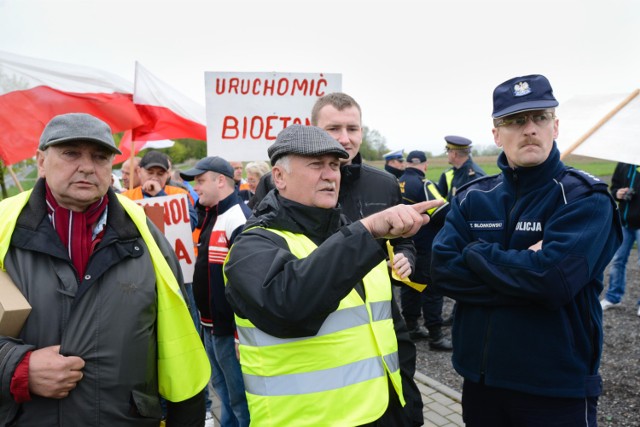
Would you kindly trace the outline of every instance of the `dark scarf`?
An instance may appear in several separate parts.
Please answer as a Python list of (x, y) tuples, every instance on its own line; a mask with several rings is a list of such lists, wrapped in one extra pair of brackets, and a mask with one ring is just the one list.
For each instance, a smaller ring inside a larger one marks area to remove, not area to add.
[(49, 187), (45, 182), (47, 209), (49, 216), (50, 214), (52, 224), (58, 235), (63, 245), (67, 248), (69, 256), (77, 272), (78, 279), (81, 281), (87, 266), (89, 258), (93, 250), (93, 244), (92, 239), (94, 226), (104, 212), (108, 204), (108, 197), (106, 194), (97, 201), (92, 204), (83, 212), (75, 212), (58, 205)]

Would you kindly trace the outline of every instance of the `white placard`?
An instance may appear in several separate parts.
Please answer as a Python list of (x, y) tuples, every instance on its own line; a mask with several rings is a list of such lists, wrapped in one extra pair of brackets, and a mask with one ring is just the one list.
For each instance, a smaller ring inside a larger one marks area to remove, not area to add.
[(134, 201), (141, 206), (149, 205), (164, 206), (164, 235), (172, 246), (180, 263), (185, 284), (193, 281), (195, 258), (194, 247), (190, 222), (188, 202), (186, 194), (177, 194), (177, 195), (154, 197)]
[(279, 73), (205, 72), (207, 132), (207, 156), (219, 156), (231, 161), (268, 160), (267, 147), (273, 143), (281, 130), (292, 124), (310, 125), (311, 109), (318, 98), (329, 93), (341, 91), (341, 74), (311, 73)]

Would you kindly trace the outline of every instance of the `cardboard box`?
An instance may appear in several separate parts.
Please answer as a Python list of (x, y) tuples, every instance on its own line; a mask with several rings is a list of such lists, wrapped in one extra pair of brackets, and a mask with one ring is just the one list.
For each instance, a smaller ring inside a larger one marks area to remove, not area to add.
[(5, 336), (18, 337), (27, 318), (31, 310), (31, 306), (6, 272), (0, 270), (0, 335)]

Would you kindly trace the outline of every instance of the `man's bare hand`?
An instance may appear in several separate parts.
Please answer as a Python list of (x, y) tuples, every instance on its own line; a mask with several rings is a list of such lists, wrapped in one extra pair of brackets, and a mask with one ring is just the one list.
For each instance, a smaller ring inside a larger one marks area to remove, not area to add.
[(412, 268), (408, 258), (402, 253), (395, 253), (393, 259), (393, 264), (391, 267), (395, 272), (400, 279), (403, 279), (409, 276), (412, 272)]
[(86, 364), (80, 357), (74, 356), (64, 356), (59, 353), (60, 345), (43, 348), (32, 352), (29, 362), (29, 376), (28, 380), (30, 393), (36, 395), (44, 397), (60, 399), (68, 396), (70, 391), (74, 389), (83, 376), (82, 369)]
[(539, 241), (532, 245), (528, 248), (529, 250), (538, 251), (542, 249), (542, 240)]
[(148, 194), (152, 196), (156, 196), (162, 189), (163, 187), (157, 182), (153, 180), (149, 180), (144, 183), (141, 185), (143, 191)]
[(616, 191), (616, 198), (619, 200), (623, 200), (627, 193), (629, 192), (630, 188), (628, 187), (623, 187), (625, 188), (621, 188)]
[(413, 205), (397, 205), (380, 212), (371, 215), (361, 220), (362, 223), (373, 236), (375, 238), (384, 238), (391, 239), (399, 237), (412, 237), (421, 227), (429, 222), (429, 217), (425, 212), (429, 209), (443, 205), (443, 200), (437, 200), (418, 203)]

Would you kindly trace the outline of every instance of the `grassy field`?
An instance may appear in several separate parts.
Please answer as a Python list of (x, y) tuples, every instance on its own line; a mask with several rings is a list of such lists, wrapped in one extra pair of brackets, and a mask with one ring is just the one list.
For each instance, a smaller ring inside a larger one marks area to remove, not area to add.
[[(616, 162), (601, 160), (580, 156), (570, 155), (564, 160), (565, 164), (584, 170), (598, 177), (609, 184), (612, 175), (616, 165)], [(427, 177), (431, 180), (437, 183), (442, 172), (450, 167), (447, 162), (446, 157), (433, 157), (429, 159)], [(474, 157), (474, 161), (480, 165), (488, 174), (496, 174), (500, 172), (496, 164), (497, 156), (482, 156), (480, 157)], [(34, 169), (21, 183), (24, 189), (30, 189), (34, 184), (37, 172)], [(367, 163), (380, 168), (384, 168), (384, 161), (373, 161)], [(17, 189), (15, 186), (8, 189), (9, 196), (17, 194)], [(12, 179), (8, 174), (4, 176), (7, 181), (11, 181)]]
[[(601, 179), (609, 184), (617, 162), (602, 160), (580, 156), (570, 155), (564, 160), (564, 163), (575, 168), (584, 170)], [(436, 183), (443, 171), (449, 168), (446, 157), (433, 157), (428, 160), (427, 178)], [(486, 173), (490, 175), (499, 173), (500, 171), (496, 164), (497, 156), (482, 156), (473, 158), (476, 163), (481, 166)], [(379, 168), (384, 168), (384, 161), (367, 162)]]

